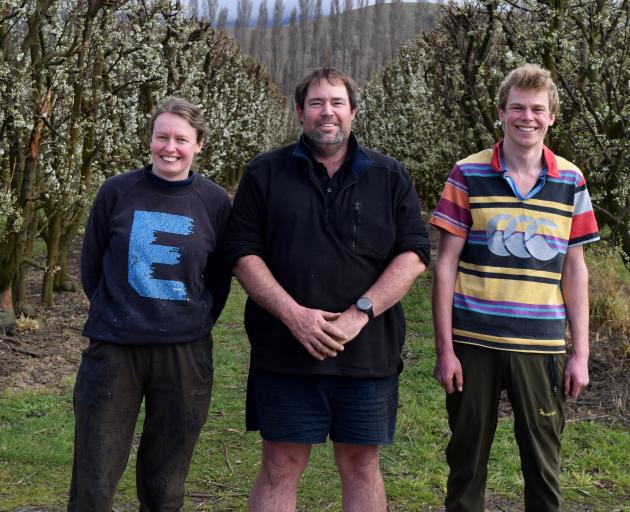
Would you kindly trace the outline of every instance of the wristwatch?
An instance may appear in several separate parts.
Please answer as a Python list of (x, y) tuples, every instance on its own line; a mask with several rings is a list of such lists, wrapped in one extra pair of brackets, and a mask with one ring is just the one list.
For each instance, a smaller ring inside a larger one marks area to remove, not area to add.
[(366, 297), (361, 297), (356, 301), (355, 306), (358, 310), (368, 315), (369, 320), (374, 320), (373, 305), (370, 299)]

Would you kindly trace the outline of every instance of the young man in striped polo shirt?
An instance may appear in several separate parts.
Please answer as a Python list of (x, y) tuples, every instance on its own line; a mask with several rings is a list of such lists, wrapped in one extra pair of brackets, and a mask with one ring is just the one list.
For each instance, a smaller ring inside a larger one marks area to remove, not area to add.
[[(451, 172), (430, 223), (441, 229), (440, 247), (435, 270), (433, 309), (436, 344), (435, 377), (446, 390), (446, 403), (452, 435), (445, 454), (450, 468), (446, 500), (446, 512), (483, 512), (488, 458), (496, 426), (500, 393), (505, 388), (515, 415), (515, 436), (519, 447), (525, 485), (524, 496), (526, 512), (548, 512), (560, 510), (562, 499), (559, 482), (560, 436), (564, 426), (564, 404), (566, 395), (576, 398), (588, 383), (588, 277), (582, 246), (599, 238), (590, 199), (581, 171), (570, 162), (552, 153), (544, 144), (545, 133), (555, 120), (559, 106), (558, 93), (548, 71), (530, 63), (511, 72), (503, 81), (497, 99), (497, 109), (505, 137), (492, 148), (458, 161)], [(571, 330), (572, 352), (564, 365), (566, 320)]]

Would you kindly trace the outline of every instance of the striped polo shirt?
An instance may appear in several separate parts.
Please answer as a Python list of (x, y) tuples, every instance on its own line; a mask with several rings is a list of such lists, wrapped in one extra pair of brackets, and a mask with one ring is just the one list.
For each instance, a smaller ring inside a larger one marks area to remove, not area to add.
[(566, 314), (561, 288), (561, 277), (567, 248), (599, 240), (598, 229), (583, 175), (575, 165), (543, 148), (544, 170), (532, 194), (519, 198), (501, 168), (501, 141), (495, 147), (470, 156), (456, 164), (449, 175), (442, 195), (430, 223), (466, 240), (459, 262), (453, 305), (453, 341), (502, 350), (542, 353), (565, 353)]

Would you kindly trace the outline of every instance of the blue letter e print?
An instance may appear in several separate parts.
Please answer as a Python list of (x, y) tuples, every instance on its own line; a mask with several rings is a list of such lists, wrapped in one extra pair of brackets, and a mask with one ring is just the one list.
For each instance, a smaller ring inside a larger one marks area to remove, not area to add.
[(154, 244), (157, 231), (185, 235), (189, 235), (192, 231), (193, 222), (191, 218), (184, 216), (155, 212), (135, 210), (129, 245), (128, 264), (128, 282), (142, 297), (170, 300), (185, 300), (187, 293), (184, 283), (180, 281), (157, 279), (153, 277), (152, 264), (157, 263), (171, 265), (177, 265), (180, 260), (180, 248)]

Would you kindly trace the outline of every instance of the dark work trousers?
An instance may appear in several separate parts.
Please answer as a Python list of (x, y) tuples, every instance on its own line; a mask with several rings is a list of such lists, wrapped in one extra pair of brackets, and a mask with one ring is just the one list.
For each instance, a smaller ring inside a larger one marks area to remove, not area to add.
[(114, 494), (127, 462), (140, 405), (145, 399), (145, 419), (137, 453), (136, 480), (140, 512), (173, 512), (181, 510), (184, 499), (184, 485), (195, 445), (208, 414), (213, 379), (212, 338), (208, 336), (195, 342), (157, 346), (131, 346), (100, 342), (93, 342), (84, 350), (74, 390), (75, 432), (75, 446), (68, 512), (111, 512)]
[(446, 512), (483, 512), (488, 460), (497, 424), (500, 393), (505, 388), (514, 413), (514, 431), (520, 454), (522, 471), (525, 484), (524, 494), (525, 510), (529, 512), (556, 512), (561, 509), (562, 499), (560, 488), (560, 436), (565, 424), (564, 411), (565, 399), (562, 388), (564, 364), (564, 355), (523, 353), (495, 350), (455, 343), (455, 352), (462, 365), (464, 382), (463, 391), (447, 395), (446, 402), (452, 436), (445, 453), (450, 470), (447, 485)]

